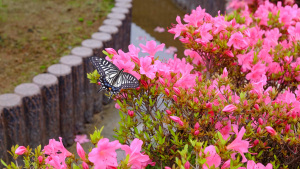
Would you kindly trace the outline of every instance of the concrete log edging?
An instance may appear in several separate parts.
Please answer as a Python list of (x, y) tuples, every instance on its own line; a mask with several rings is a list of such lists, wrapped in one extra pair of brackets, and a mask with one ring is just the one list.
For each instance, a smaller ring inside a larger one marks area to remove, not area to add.
[[(73, 144), (75, 135), (83, 132), (84, 128), (84, 123), (91, 123), (93, 119), (93, 114), (103, 111), (103, 106), (113, 102), (104, 95), (104, 92), (96, 93), (99, 87), (94, 84), (90, 84), (86, 75), (95, 70), (88, 57), (95, 56), (104, 58), (106, 56), (101, 52), (106, 48), (114, 48), (116, 51), (121, 48), (124, 52), (128, 52), (128, 47), (130, 43), (130, 37), (132, 14), (132, 0), (116, 0), (115, 6), (107, 16), (107, 18), (99, 28), (97, 32), (93, 33), (90, 39), (82, 41), (81, 46), (73, 48), (69, 56), (63, 56), (60, 60), (60, 64), (55, 64), (48, 67), (47, 72), (37, 75), (32, 79), (32, 83), (24, 83), (16, 87), (14, 93), (0, 94), (0, 159), (6, 162), (12, 161), (12, 157), (6, 152), (15, 144), (26, 146), (30, 145), (32, 149), (41, 144), (43, 146), (48, 143), (48, 139), (57, 139), (62, 136), (65, 146)], [(22, 165), (22, 160), (20, 157), (18, 163)], [(0, 162), (0, 168), (4, 167)], [(74, 62), (78, 59), (78, 63)]]

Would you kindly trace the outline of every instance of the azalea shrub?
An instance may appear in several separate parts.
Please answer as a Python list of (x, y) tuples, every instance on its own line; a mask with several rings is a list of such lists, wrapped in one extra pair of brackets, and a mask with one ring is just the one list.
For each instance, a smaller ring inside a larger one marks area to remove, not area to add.
[[(228, 4), (227, 9), (240, 10), (245, 8), (245, 7), (249, 9), (251, 12), (255, 12), (259, 6), (260, 5), (265, 4), (263, 3), (267, 0), (228, 0), (229, 2), (229, 6)], [(300, 1), (298, 0), (269, 0), (269, 2), (276, 4), (279, 2), (280, 3), (285, 6), (287, 5), (291, 6), (295, 4), (300, 5)]]
[[(133, 45), (128, 46), (129, 52), (117, 51), (111, 48), (105, 48), (106, 59), (138, 79), (140, 83), (139, 88), (122, 90), (114, 97), (115, 107), (120, 110), (121, 121), (119, 130), (115, 130), (118, 140), (110, 143), (107, 139), (101, 138), (98, 130), (91, 137), (91, 141), (96, 146), (78, 160), (63, 148), (50, 150), (45, 147), (43, 153), (44, 165), (53, 166), (59, 164), (59, 167), (78, 167), (127, 168), (149, 168), (182, 169), (197, 168), (212, 169), (219, 168), (223, 169), (230, 168), (242, 169), (263, 168), (298, 168), (300, 164), (300, 156), (298, 150), (300, 146), (300, 128), (299, 123), (300, 111), (300, 63), (299, 54), (300, 26), (299, 21), (300, 11), (297, 5), (291, 6), (282, 6), (281, 1), (277, 5), (264, 0), (253, 13), (248, 5), (228, 15), (212, 17), (199, 6), (189, 14), (184, 15), (183, 22), (180, 17), (176, 18), (177, 24), (173, 24), (168, 31), (181, 41), (186, 49), (180, 60), (175, 53), (174, 59), (160, 60), (155, 52), (163, 50), (165, 44), (157, 45), (155, 41), (149, 41), (145, 44), (140, 44), (143, 53), (147, 53), (147, 57), (139, 57), (140, 48)], [(114, 150), (118, 148), (125, 150), (127, 156), (118, 167), (116, 163)], [(101, 85), (98, 80), (100, 76), (96, 70), (88, 74), (91, 83)], [(34, 153), (35, 165), (37, 165), (40, 154)], [(52, 139), (51, 147), (57, 144), (61, 148), (61, 143)], [(28, 147), (25, 156), (25, 161), (28, 155), (31, 151)], [(78, 163), (82, 162), (81, 167)]]
[[(140, 139), (135, 139), (132, 141), (130, 146), (120, 144), (118, 140), (112, 141), (110, 143), (109, 139), (103, 137), (101, 134), (103, 127), (99, 130), (96, 129), (94, 133), (90, 135), (91, 141), (89, 142), (93, 143), (94, 147), (91, 147), (88, 153), (86, 153), (78, 141), (76, 147), (79, 158), (76, 158), (75, 155), (68, 151), (64, 146), (62, 142), (62, 138), (60, 136), (58, 142), (54, 139), (50, 139), (48, 145), (45, 145), (43, 149), (39, 146), (33, 151), (29, 146), (27, 147), (17, 145), (12, 147), (10, 153), (16, 162), (12, 162), (8, 164), (1, 160), (2, 164), (8, 169), (17, 169), (22, 168), (39, 169), (43, 168), (54, 169), (87, 169), (91, 168), (96, 169), (140, 169), (144, 168), (149, 164), (154, 165), (150, 158), (141, 151), (141, 147), (143, 143)], [(126, 157), (118, 164), (117, 160), (117, 156), (116, 149), (121, 149), (125, 151)], [(23, 158), (24, 164), (18, 164), (17, 161), (18, 158)]]

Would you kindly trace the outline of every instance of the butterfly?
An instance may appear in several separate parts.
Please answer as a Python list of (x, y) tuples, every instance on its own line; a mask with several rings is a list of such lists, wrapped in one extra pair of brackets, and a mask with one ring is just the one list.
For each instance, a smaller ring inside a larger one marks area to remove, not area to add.
[(110, 100), (113, 95), (117, 95), (120, 91), (122, 89), (135, 88), (139, 87), (139, 82), (137, 78), (132, 75), (128, 73), (124, 72), (124, 69), (120, 70), (117, 66), (103, 58), (95, 57), (90, 57), (90, 60), (93, 65), (97, 70), (97, 71), (100, 75), (99, 82), (100, 80), (101, 86), (101, 87), (98, 92), (99, 92), (104, 89), (110, 92), (110, 96), (109, 98)]

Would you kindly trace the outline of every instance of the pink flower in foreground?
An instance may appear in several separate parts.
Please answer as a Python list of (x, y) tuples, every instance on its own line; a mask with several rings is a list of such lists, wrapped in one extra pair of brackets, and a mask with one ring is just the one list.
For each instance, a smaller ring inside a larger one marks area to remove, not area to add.
[[(43, 154), (50, 155), (56, 155), (62, 157), (67, 157), (73, 155), (63, 146), (62, 139), (63, 138), (59, 137), (59, 142), (54, 139), (50, 139), (48, 145), (44, 146), (44, 150), (42, 150), (46, 152)], [(62, 152), (60, 153), (58, 155), (58, 152)]]
[(140, 74), (135, 71), (132, 70), (135, 68), (135, 63), (130, 61), (124, 62), (124, 61), (119, 59), (115, 59), (113, 62), (120, 70), (123, 69), (125, 70), (123, 71), (131, 74), (137, 78), (139, 80), (141, 76)]
[(92, 149), (88, 156), (89, 156), (89, 161), (93, 162), (95, 166), (95, 169), (101, 169), (105, 168), (109, 166), (117, 167), (118, 166), (117, 159), (117, 152), (116, 154), (115, 150), (121, 148), (121, 145), (118, 140), (117, 140), (110, 142), (109, 143), (109, 139), (105, 138), (104, 138), (100, 140), (99, 141), (97, 144), (98, 147)]
[(161, 45), (156, 46), (156, 42), (153, 40), (150, 41), (149, 40), (146, 44), (146, 46), (142, 44), (138, 45), (144, 50), (141, 52), (145, 53), (149, 53), (151, 55), (149, 56), (154, 56), (157, 51), (163, 51), (163, 49), (165, 45), (163, 42)]
[(76, 135), (75, 139), (74, 140), (75, 142), (79, 142), (81, 144), (91, 141), (87, 138), (87, 135), (85, 134), (81, 135)]
[(247, 42), (244, 38), (242, 33), (241, 32), (237, 32), (233, 34), (232, 34), (227, 44), (227, 46), (231, 47), (233, 45), (234, 48), (239, 49), (243, 49), (247, 47), (248, 47), (248, 43)]
[(179, 123), (179, 125), (183, 126), (183, 123), (179, 117), (175, 116), (170, 116), (171, 119), (175, 122)]
[(273, 167), (271, 163), (268, 163), (267, 166), (262, 165), (264, 164), (258, 163), (257, 164), (253, 161), (251, 160), (247, 162), (247, 169), (272, 169)]
[(80, 144), (81, 143), (77, 142), (77, 146), (76, 149), (77, 147), (77, 152), (79, 156), (82, 160), (86, 161), (86, 157), (85, 154), (86, 154), (84, 150)]
[(227, 147), (228, 150), (233, 150), (238, 151), (241, 155), (243, 159), (242, 158), (242, 162), (246, 162), (247, 160), (244, 154), (248, 152), (249, 145), (249, 141), (243, 140), (242, 139), (243, 136), (245, 132), (246, 131), (244, 127), (242, 127), (239, 133), (236, 133), (237, 135), (236, 139), (230, 144)]
[(226, 106), (225, 106), (223, 110), (221, 111), (226, 112), (232, 112), (236, 110), (237, 108), (237, 107), (231, 104)]
[(67, 165), (65, 163), (65, 158), (60, 158), (59, 156), (51, 155), (50, 156), (49, 155), (45, 161), (45, 164), (49, 164), (56, 169), (67, 169)]
[(268, 132), (273, 136), (277, 134), (277, 133), (272, 127), (268, 126), (266, 127), (265, 127), (267, 131)]
[(144, 164), (144, 165), (141, 163), (149, 161), (149, 157), (148, 155), (144, 155), (140, 153), (142, 145), (143, 145), (143, 141), (140, 140), (136, 138), (131, 142), (130, 148), (128, 145), (121, 145), (121, 149), (125, 151), (126, 155), (127, 155), (131, 156), (129, 158), (128, 165), (132, 165), (131, 169), (142, 169), (140, 168), (145, 167), (149, 164)]
[(155, 76), (155, 74), (157, 70), (155, 66), (151, 64), (152, 60), (149, 56), (144, 57), (140, 58), (140, 62), (141, 66), (140, 69), (140, 73), (146, 75), (148, 78), (153, 79)]
[(128, 114), (131, 118), (134, 114), (134, 112), (130, 110), (128, 110)]
[(26, 147), (22, 146), (20, 146), (15, 150), (15, 154), (19, 155), (23, 155), (26, 151), (27, 153), (27, 151)]
[(221, 77), (224, 78), (228, 76), (228, 72), (226, 66), (223, 71), (223, 73)]
[[(213, 145), (209, 145), (211, 146), (206, 147), (204, 151), (205, 155), (207, 155), (209, 156), (206, 156), (206, 160), (205, 164), (202, 165), (203, 169), (207, 169), (212, 166), (215, 165), (215, 167), (219, 167), (219, 166), (221, 163), (221, 158), (217, 153), (215, 147)], [(202, 156), (202, 152), (200, 152), (200, 156)]]

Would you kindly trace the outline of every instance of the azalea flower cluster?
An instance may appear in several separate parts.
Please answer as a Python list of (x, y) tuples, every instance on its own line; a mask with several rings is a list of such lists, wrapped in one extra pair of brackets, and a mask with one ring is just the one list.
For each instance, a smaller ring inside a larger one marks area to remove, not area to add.
[(292, 7), (288, 6), (282, 7), (279, 2), (277, 6), (265, 0), (264, 4), (259, 6), (256, 12), (253, 15), (247, 8), (237, 13), (226, 16), (218, 15), (217, 17), (213, 17), (207, 13), (199, 5), (190, 15), (186, 14), (183, 19), (187, 24), (183, 24), (179, 15), (176, 19), (177, 23), (172, 28), (168, 30), (170, 33), (175, 34), (174, 38), (180, 37), (180, 41), (185, 45), (187, 49), (184, 53), (187, 57), (187, 61), (195, 66), (195, 70), (204, 73), (207, 79), (210, 79), (212, 74), (216, 73), (220, 74), (225, 67), (230, 67), (229, 74), (234, 84), (237, 88), (243, 86), (249, 82), (253, 83), (262, 82), (266, 89), (270, 86), (282, 91), (288, 87), (294, 92), (300, 79), (300, 60), (298, 57), (299, 39), (300, 21), (299, 23), (300, 9), (295, 5)]
[[(258, 6), (263, 4), (265, 0), (230, 0), (229, 2), (229, 6), (228, 4), (227, 9), (231, 9), (238, 10), (248, 8), (253, 12), (257, 10)], [(283, 5), (287, 5), (291, 6), (295, 4), (295, 0), (270, 0), (270, 2), (277, 4), (279, 2), (285, 4)]]
[[(140, 44), (140, 46), (149, 56), (138, 58), (139, 48), (129, 45), (129, 53), (124, 53), (121, 49), (117, 52), (110, 48), (106, 48), (107, 59), (114, 63), (121, 69), (134, 75), (140, 82), (140, 86), (136, 89), (122, 90), (120, 95), (114, 98), (117, 102), (116, 107), (126, 115), (121, 115), (121, 124), (120, 129), (115, 131), (121, 143), (128, 143), (136, 138), (143, 140), (145, 153), (158, 164), (162, 163), (169, 167), (176, 163), (180, 169), (181, 164), (197, 165), (209, 168), (213, 166), (224, 168), (231, 166), (247, 167), (255, 165), (268, 167), (281, 165), (299, 165), (295, 161), (291, 161), (300, 145), (300, 128), (298, 124), (300, 103), (300, 85), (293, 93), (290, 89), (280, 92), (273, 85), (266, 88), (266, 80), (253, 81), (238, 89), (233, 85), (226, 66), (221, 74), (212, 75), (211, 79), (206, 79), (204, 74), (191, 64), (187, 62), (185, 58), (179, 59), (175, 53), (174, 59), (161, 61), (154, 57), (156, 52), (162, 48), (164, 44), (157, 46), (155, 41), (149, 41), (146, 45)], [(193, 155), (189, 160), (183, 155), (178, 159), (178, 151), (182, 150), (186, 145), (193, 147), (193, 152), (188, 152)], [(196, 148), (188, 140), (200, 140), (210, 145)], [(211, 150), (211, 156), (202, 156)], [(143, 125), (142, 130), (136, 130), (139, 125)], [(284, 155), (281, 153), (283, 147), (286, 151)], [(213, 147), (217, 149), (217, 153), (213, 152)], [(214, 141), (216, 138), (222, 141)], [(221, 134), (216, 136), (216, 132)]]
[[(156, 162), (152, 162), (148, 155), (146, 155), (141, 151), (142, 144), (143, 146), (143, 141), (136, 139), (132, 141), (130, 146), (126, 145), (121, 145), (118, 140), (110, 142), (108, 138), (101, 138), (100, 132), (96, 131), (91, 137), (96, 137), (102, 139), (97, 139), (92, 141), (97, 142), (96, 147), (91, 149), (92, 150), (87, 154), (78, 141), (77, 144), (77, 153), (80, 158), (76, 159), (74, 154), (70, 153), (64, 146), (62, 142), (62, 138), (60, 137), (58, 142), (54, 139), (50, 139), (48, 146), (47, 144), (42, 151), (40, 146), (36, 148), (35, 152), (31, 152), (30, 147), (18, 146), (12, 147), (11, 153), (16, 161), (19, 156), (23, 155), (25, 164), (24, 168), (29, 168), (33, 167), (37, 168), (62, 169), (68, 169), (72, 168), (77, 169), (87, 169), (91, 168), (98, 169), (130, 169), (143, 169), (147, 166), (150, 165), (154, 166)], [(117, 156), (116, 149), (120, 149), (124, 150), (127, 157), (122, 161), (118, 164), (117, 160)], [(16, 163), (6, 164), (3, 162), (4, 165), (9, 169), (16, 167), (21, 167)]]

